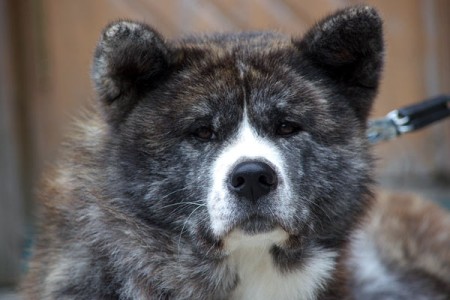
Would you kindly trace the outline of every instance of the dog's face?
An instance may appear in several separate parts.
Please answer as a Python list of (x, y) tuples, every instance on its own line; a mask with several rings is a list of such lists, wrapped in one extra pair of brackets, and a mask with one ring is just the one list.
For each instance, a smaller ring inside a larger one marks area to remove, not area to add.
[(118, 176), (112, 177), (110, 186), (113, 193), (127, 213), (170, 232), (182, 241), (206, 248), (209, 254), (221, 249), (231, 232), (238, 230), (248, 235), (280, 233), (280, 240), (288, 240), (287, 246), (305, 249), (309, 246), (335, 247), (341, 244), (367, 205), (371, 164), (365, 136), (366, 120), (377, 88), (382, 59), (381, 22), (376, 13), (368, 8), (359, 7), (340, 12), (319, 23), (302, 38), (291, 38), (271, 33), (249, 33), (188, 38), (175, 42), (165, 42), (160, 35), (146, 25), (129, 22), (114, 23), (105, 30), (96, 52), (93, 70), (93, 76), (101, 101), (104, 118), (110, 126), (111, 136), (105, 155)]

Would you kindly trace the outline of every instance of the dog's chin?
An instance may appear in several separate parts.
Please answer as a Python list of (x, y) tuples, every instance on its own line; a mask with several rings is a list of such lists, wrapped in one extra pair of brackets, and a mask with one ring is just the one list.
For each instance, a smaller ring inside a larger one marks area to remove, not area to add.
[(222, 240), (225, 253), (229, 254), (238, 249), (263, 248), (268, 249), (275, 245), (282, 246), (289, 238), (289, 234), (284, 230), (275, 222), (262, 218), (253, 218), (241, 222), (230, 231)]
[(244, 233), (247, 235), (251, 235), (262, 234), (270, 232), (274, 230), (278, 225), (277, 223), (269, 219), (257, 216), (253, 216), (240, 222), (235, 226), (235, 229), (240, 229)]

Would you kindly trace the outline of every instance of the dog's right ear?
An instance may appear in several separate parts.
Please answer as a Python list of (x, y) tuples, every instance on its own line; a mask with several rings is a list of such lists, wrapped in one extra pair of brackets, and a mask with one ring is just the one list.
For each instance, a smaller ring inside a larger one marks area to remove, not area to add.
[(105, 28), (95, 51), (92, 72), (92, 76), (104, 116), (109, 123), (115, 126), (129, 113), (139, 99), (139, 95), (150, 87), (154, 86), (164, 78), (170, 68), (170, 50), (159, 33), (145, 24), (129, 21), (118, 21), (111, 24)]

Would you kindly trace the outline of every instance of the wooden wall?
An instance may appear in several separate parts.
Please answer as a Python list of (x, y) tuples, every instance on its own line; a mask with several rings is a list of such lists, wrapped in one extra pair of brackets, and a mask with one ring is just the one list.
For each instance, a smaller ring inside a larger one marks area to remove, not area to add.
[[(9, 162), (8, 171), (2, 167), (1, 176), (10, 179), (17, 192), (10, 194), (4, 192), (9, 188), (0, 185), (0, 220), (7, 220), (4, 215), (10, 215), (5, 206), (11, 203), (18, 203), (12, 215), (21, 214), (23, 202), (29, 213), (32, 199), (32, 189), (44, 166), (53, 161), (62, 138), (73, 117), (94, 99), (89, 73), (92, 52), (102, 27), (110, 21), (120, 18), (129, 18), (146, 21), (157, 28), (168, 37), (175, 37), (187, 32), (203, 32), (260, 29), (274, 29), (293, 34), (301, 34), (319, 18), (339, 8), (356, 3), (368, 3), (378, 8), (385, 20), (385, 32), (387, 47), (385, 71), (379, 96), (373, 113), (374, 117), (382, 116), (391, 110), (436, 94), (450, 91), (450, 2), (446, 0), (383, 0), (378, 1), (312, 0), (136, 0), (29, 0), (17, 1), (0, 0), (3, 7), (1, 19), (1, 59), (9, 62), (7, 67), (2, 66), (1, 93), (1, 161)], [(450, 120), (425, 130), (376, 147), (375, 151), (380, 159), (378, 173), (385, 183), (428, 182), (450, 186)]]

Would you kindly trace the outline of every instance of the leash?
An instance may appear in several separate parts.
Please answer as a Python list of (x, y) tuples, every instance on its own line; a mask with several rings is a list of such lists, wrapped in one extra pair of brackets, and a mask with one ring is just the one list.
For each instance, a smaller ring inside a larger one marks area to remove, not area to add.
[(428, 99), (422, 102), (401, 108), (390, 112), (383, 118), (372, 120), (370, 120), (368, 125), (367, 136), (370, 142), (374, 144), (384, 141), (390, 140), (406, 133), (412, 132), (450, 116), (450, 95), (442, 95)]

